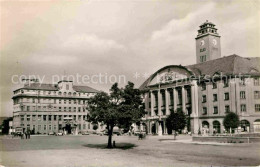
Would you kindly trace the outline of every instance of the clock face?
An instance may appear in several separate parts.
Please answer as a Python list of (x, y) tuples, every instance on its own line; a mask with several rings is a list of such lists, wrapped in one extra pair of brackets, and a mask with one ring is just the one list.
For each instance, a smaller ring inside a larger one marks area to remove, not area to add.
[(215, 45), (217, 45), (217, 40), (215, 39), (212, 40), (213, 45), (217, 46)]
[(205, 43), (205, 41), (203, 40), (200, 41), (200, 46), (203, 46)]

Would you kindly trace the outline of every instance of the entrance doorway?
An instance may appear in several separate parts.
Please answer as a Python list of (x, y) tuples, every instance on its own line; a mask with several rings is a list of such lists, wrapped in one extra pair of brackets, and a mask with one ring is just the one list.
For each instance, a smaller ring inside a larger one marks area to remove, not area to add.
[(152, 134), (156, 134), (156, 126), (154, 122), (152, 125)]
[(220, 127), (220, 122), (218, 121), (213, 121), (213, 134), (215, 132), (216, 133), (220, 133), (221, 132)]
[(250, 132), (250, 125), (249, 121), (245, 120), (241, 120), (240, 123), (241, 128), (241, 132)]
[(66, 124), (65, 129), (67, 132), (67, 134), (71, 134), (71, 129), (72, 129), (70, 124)]

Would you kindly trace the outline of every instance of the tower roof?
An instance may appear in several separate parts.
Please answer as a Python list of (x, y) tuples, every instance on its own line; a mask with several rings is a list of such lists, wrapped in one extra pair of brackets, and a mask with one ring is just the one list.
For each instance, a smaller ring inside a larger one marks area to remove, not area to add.
[(217, 28), (215, 28), (215, 24), (206, 20), (206, 22), (205, 22), (199, 26), (200, 28), (198, 31), (198, 33), (197, 38), (203, 36), (207, 35), (211, 34), (209, 35), (219, 36), (218, 31), (217, 33)]
[(215, 26), (215, 24), (211, 22), (210, 23), (207, 19), (205, 22), (200, 25), (200, 27), (207, 24), (211, 24), (211, 25)]

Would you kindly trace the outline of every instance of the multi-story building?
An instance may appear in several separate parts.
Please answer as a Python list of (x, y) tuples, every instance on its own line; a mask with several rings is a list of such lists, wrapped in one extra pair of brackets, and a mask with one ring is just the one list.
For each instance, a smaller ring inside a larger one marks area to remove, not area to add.
[(80, 131), (88, 130), (92, 129), (92, 124), (86, 121), (87, 111), (86, 109), (87, 105), (87, 100), (99, 91), (87, 86), (79, 86), (73, 85), (73, 81), (65, 81), (67, 80), (60, 81), (56, 84), (48, 84), (36, 82), (33, 83), (31, 79), (30, 82), (25, 83), (23, 87), (18, 89), (14, 91), (13, 102), (13, 124), (14, 128), (19, 127), (26, 129), (30, 129), (34, 133), (48, 134), (50, 132), (58, 132), (62, 131), (68, 134), (72, 133), (76, 134)]
[(201, 25), (196, 38), (196, 56), (197, 64), (185, 66), (179, 65), (171, 65), (161, 68), (147, 79), (140, 87), (141, 90), (145, 90), (144, 99), (147, 114), (143, 120), (145, 121), (148, 133), (156, 133), (160, 135), (167, 132), (167, 128), (165, 124), (165, 119), (171, 112), (175, 112), (179, 107), (185, 113), (190, 121), (187, 126), (187, 130), (193, 133), (206, 132), (213, 133), (213, 129), (220, 134), (224, 132), (223, 120), (226, 114), (231, 111), (237, 113), (240, 118), (240, 126), (237, 130), (249, 132), (260, 132), (260, 58), (255, 58), (251, 57), (245, 58), (235, 55), (220, 57), (220, 37), (214, 24), (207, 21)]

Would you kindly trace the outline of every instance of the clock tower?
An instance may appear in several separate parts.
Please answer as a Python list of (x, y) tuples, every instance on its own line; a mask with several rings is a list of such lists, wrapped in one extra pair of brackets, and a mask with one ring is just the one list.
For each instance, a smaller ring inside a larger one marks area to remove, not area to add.
[(198, 34), (196, 38), (196, 63), (200, 63), (211, 60), (216, 59), (221, 57), (221, 53), (220, 38), (219, 34), (217, 32), (217, 28), (216, 30), (215, 25), (207, 20), (206, 22), (199, 26), (201, 28), (198, 30)]

